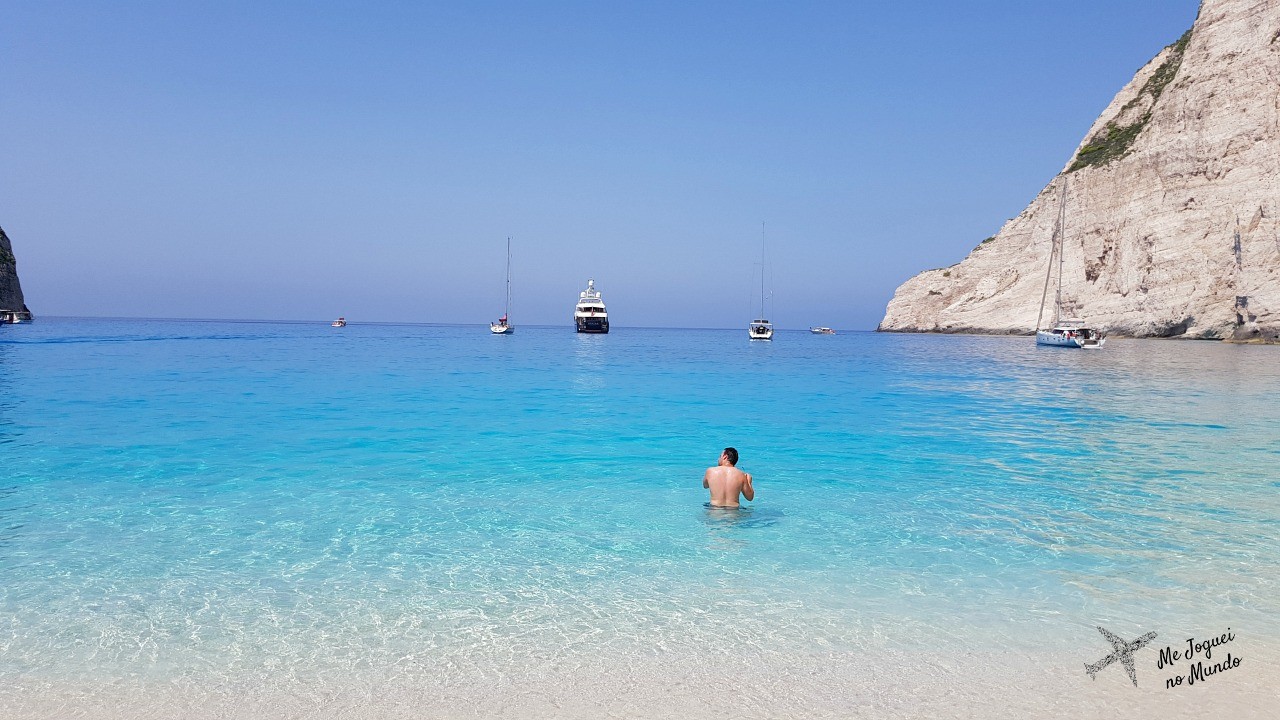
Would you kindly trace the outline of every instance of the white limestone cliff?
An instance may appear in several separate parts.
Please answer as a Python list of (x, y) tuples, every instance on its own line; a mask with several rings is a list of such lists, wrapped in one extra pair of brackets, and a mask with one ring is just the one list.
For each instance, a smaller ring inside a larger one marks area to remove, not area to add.
[[(1275, 340), (1280, 333), (1280, 70), (1280, 0), (1204, 0), (1192, 29), (1143, 67), (1096, 121), (1062, 172), (1017, 216), (955, 266), (919, 273), (898, 288), (879, 327), (880, 331), (1026, 334), (1035, 331), (1064, 181), (1068, 186), (1064, 219), (1062, 295), (1069, 312), (1114, 335)], [(1051, 319), (1054, 287), (1050, 285), (1047, 315)]]

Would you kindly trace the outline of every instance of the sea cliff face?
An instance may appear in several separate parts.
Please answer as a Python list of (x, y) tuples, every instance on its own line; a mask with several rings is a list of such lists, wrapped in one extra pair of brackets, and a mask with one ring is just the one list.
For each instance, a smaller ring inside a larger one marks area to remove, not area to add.
[(4, 231), (0, 227), (0, 310), (8, 310), (27, 311), (16, 270), (16, 259), (13, 253), (11, 243)]
[(1275, 0), (1204, 0), (1192, 29), (1143, 67), (1095, 122), (1061, 173), (1017, 216), (955, 266), (922, 272), (898, 287), (879, 327), (880, 331), (1027, 334), (1034, 331), (1047, 277), (1051, 278), (1045, 312), (1050, 323), (1056, 286), (1047, 270), (1064, 186), (1062, 295), (1065, 313), (1085, 319), (1090, 325), (1117, 335), (1275, 341), (1280, 333), (1280, 59), (1280, 3)]

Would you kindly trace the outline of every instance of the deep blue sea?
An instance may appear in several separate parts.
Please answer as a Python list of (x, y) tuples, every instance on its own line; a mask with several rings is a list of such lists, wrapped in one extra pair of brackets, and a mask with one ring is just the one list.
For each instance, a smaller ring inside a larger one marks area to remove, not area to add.
[[(1171, 341), (1111, 340), (1102, 352), (1040, 348), (1027, 338), (779, 332), (772, 343), (748, 342), (745, 330), (616, 329), (606, 336), (577, 335), (568, 327), (520, 327), (512, 337), (495, 337), (479, 326), (352, 325), (44, 318), (0, 332), (0, 679), (235, 683), (242, 678), (517, 674), (530, 666), (585, 667), (602, 658), (749, 656), (761, 662), (811, 653), (961, 648), (1062, 650), (1073, 673), (1103, 652), (1094, 625), (1180, 637), (1223, 629), (1280, 646), (1280, 348)], [(739, 513), (707, 509), (701, 474), (729, 444), (756, 479), (757, 500)]]

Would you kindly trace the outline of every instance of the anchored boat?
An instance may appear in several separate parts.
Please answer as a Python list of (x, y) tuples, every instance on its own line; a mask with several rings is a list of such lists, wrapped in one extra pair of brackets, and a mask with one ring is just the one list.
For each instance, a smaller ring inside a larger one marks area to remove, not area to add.
[[(1064, 177), (1060, 196), (1059, 213), (1055, 229), (1040, 309), (1037, 319), (1036, 336), (1037, 345), (1094, 349), (1102, 349), (1106, 338), (1098, 331), (1087, 327), (1083, 321), (1077, 318), (1062, 318), (1062, 276), (1065, 212), (1067, 193), (1067, 182)], [(1057, 277), (1053, 326), (1047, 329), (1041, 329), (1041, 322), (1049, 284), (1052, 276), (1055, 255), (1057, 259)]]
[(580, 292), (580, 297), (574, 311), (575, 330), (579, 333), (607, 334), (609, 330), (609, 320), (607, 311), (599, 291), (595, 288), (593, 279), (589, 279), (587, 287), (584, 291)]
[(1105, 342), (1105, 338), (1097, 331), (1086, 327), (1081, 320), (1072, 318), (1057, 320), (1052, 329), (1037, 330), (1037, 344), (1041, 345), (1093, 349), (1100, 349)]
[(511, 275), (510, 252), (510, 238), (508, 238), (507, 245), (506, 288), (506, 299), (504, 309), (504, 314), (495, 322), (490, 324), (491, 333), (497, 335), (511, 335), (514, 331), (514, 327), (509, 322), (510, 298)]
[(762, 222), (761, 284), (760, 289), (760, 312), (757, 318), (749, 324), (749, 340), (771, 340), (775, 331), (772, 325), (765, 317), (765, 242), (764, 227)]

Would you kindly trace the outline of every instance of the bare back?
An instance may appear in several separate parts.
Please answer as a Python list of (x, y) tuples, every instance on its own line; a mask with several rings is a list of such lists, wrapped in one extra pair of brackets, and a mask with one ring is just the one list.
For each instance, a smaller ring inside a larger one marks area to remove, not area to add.
[(754, 498), (754, 491), (751, 476), (730, 465), (720, 465), (708, 468), (704, 476), (704, 488), (710, 489), (710, 501), (713, 506), (726, 507), (738, 507), (740, 494), (749, 501)]

